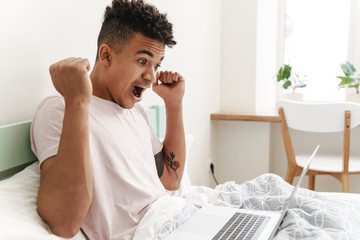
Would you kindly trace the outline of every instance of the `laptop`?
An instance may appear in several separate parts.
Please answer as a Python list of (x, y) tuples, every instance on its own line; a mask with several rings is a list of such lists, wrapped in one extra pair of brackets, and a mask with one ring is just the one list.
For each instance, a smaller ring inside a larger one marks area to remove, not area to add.
[(204, 206), (188, 219), (189, 220), (182, 225), (168, 236), (167, 240), (209, 240), (226, 239), (230, 240), (237, 239), (272, 239), (286, 214), (290, 204), (294, 197), (301, 183), (309, 168), (310, 164), (318, 150), (320, 146), (318, 145), (307, 162), (290, 196), (284, 204), (282, 211), (264, 211), (240, 209), (228, 207), (208, 205)]

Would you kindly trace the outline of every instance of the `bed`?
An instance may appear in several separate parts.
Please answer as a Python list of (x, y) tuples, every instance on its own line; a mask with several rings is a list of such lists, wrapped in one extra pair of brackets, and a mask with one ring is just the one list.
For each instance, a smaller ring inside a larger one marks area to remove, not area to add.
[[(154, 239), (164, 239), (184, 222), (203, 205), (210, 204), (242, 208), (274, 211), (281, 209), (282, 205), (289, 195), (293, 187), (285, 182), (281, 177), (273, 174), (264, 174), (252, 180), (239, 184), (230, 181), (213, 188), (191, 185), (186, 166), (183, 179), (179, 190), (172, 192), (154, 202), (138, 226), (134, 236), (135, 240)], [(37, 191), (39, 186), (40, 174), (36, 158), (30, 150), (29, 130), (31, 122), (27, 121), (0, 127), (0, 239), (15, 240), (22, 240), (63, 239), (52, 234), (47, 224), (41, 219), (36, 210)], [(323, 193), (300, 189), (276, 235), (274, 239), (360, 239), (360, 194), (330, 193)], [(165, 111), (163, 105), (157, 105), (146, 110), (150, 123), (160, 138), (164, 138), (165, 130)], [(189, 157), (193, 137), (187, 133), (186, 137), (187, 153), (187, 161), (196, 161)], [(85, 239), (80, 231), (72, 240)]]

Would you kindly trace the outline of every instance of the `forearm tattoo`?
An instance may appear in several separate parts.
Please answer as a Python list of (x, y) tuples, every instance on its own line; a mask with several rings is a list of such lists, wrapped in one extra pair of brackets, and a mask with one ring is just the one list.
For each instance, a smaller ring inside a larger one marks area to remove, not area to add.
[(180, 167), (180, 163), (179, 162), (174, 160), (175, 156), (176, 155), (172, 152), (170, 152), (170, 156), (169, 156), (164, 152), (162, 151), (155, 155), (155, 160), (158, 174), (159, 178), (163, 175), (164, 169), (165, 164), (173, 170), (177, 177), (177, 173), (176, 170)]
[(163, 174), (164, 168), (164, 156), (162, 151), (159, 152), (159, 153), (155, 155), (155, 161), (158, 174), (159, 179)]

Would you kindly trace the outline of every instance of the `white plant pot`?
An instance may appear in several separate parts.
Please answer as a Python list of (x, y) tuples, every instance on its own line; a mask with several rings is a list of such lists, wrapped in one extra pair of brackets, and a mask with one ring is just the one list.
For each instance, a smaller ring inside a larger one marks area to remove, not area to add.
[(352, 102), (360, 103), (360, 94), (354, 93), (346, 93), (345, 96), (345, 101)]
[(301, 93), (283, 93), (281, 98), (284, 99), (295, 101), (303, 101), (303, 94)]

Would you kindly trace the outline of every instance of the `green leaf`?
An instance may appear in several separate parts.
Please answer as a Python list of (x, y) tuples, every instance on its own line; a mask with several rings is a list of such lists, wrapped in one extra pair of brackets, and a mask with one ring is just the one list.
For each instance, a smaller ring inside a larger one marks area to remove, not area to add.
[(350, 87), (353, 88), (358, 88), (359, 86), (358, 82), (357, 84), (353, 84), (348, 86), (350, 89)]
[(346, 76), (347, 77), (340, 76), (338, 76), (336, 77), (342, 80), (339, 84), (338, 86), (346, 85), (350, 84), (354, 82), (354, 79), (350, 77)]
[(354, 65), (347, 61), (345, 64), (342, 64), (340, 65), (343, 71), (346, 76), (349, 76), (353, 75), (356, 71), (356, 69), (355, 69)]
[(290, 77), (291, 73), (291, 71), (292, 67), (289, 65), (286, 64), (282, 67), (284, 67), (284, 72), (283, 70), (285, 78), (288, 79)]
[(277, 75), (277, 80), (278, 82), (284, 79), (284, 76), (282, 68), (281, 69), (280, 67), (279, 72)]
[(283, 88), (286, 89), (290, 86), (291, 86), (291, 81), (288, 80), (284, 82), (286, 83), (283, 84)]
[(277, 80), (278, 82), (282, 80), (286, 80), (290, 77), (291, 73), (291, 68), (293, 68), (289, 65), (285, 64), (279, 69), (277, 76)]

